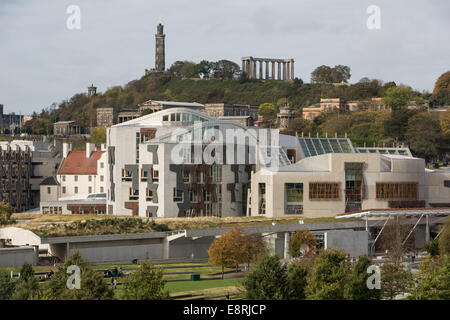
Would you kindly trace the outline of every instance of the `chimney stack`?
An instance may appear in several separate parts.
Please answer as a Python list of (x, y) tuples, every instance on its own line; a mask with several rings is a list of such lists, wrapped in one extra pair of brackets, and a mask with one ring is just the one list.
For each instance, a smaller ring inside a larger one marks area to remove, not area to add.
[(72, 151), (72, 144), (67, 143), (63, 143), (63, 158), (67, 158), (68, 154)]
[(91, 143), (86, 143), (86, 158), (90, 158), (90, 157), (92, 153), (92, 152), (96, 151), (96, 147), (95, 144)]

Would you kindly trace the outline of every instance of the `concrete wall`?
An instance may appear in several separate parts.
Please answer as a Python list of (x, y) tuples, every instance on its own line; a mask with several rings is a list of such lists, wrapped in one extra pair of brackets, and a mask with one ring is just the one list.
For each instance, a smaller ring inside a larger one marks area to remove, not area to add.
[(342, 249), (349, 253), (351, 257), (355, 257), (356, 258), (360, 255), (364, 255), (368, 254), (368, 231), (338, 230), (332, 230), (324, 233), (324, 245), (325, 249), (335, 248), (338, 249)]
[(34, 266), (37, 265), (38, 259), (38, 246), (34, 247), (27, 247), (5, 248), (0, 248), (0, 267), (21, 267), (24, 263), (28, 263)]
[(107, 261), (116, 262), (121, 261), (130, 263), (134, 259), (163, 259), (163, 243), (162, 239), (144, 239), (140, 240), (114, 241), (80, 243), (69, 243), (69, 257), (78, 249), (85, 260), (89, 262), (109, 262)]

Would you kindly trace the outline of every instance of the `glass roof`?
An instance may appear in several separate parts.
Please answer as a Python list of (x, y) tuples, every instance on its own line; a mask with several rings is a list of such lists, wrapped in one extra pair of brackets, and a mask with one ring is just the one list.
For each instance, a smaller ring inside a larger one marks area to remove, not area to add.
[(348, 138), (305, 138), (303, 137), (299, 139), (300, 146), (305, 158), (306, 157), (314, 156), (328, 153), (355, 153), (352, 144)]

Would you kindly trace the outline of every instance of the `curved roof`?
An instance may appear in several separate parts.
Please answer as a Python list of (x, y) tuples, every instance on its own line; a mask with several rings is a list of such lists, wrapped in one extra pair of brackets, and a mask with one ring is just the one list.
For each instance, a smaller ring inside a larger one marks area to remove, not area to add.
[[(171, 126), (189, 123), (193, 123), (197, 119), (201, 121), (211, 121), (216, 119), (201, 112), (188, 108), (179, 108), (172, 108), (166, 109), (153, 113), (128, 121), (112, 126), (112, 128), (116, 127), (129, 126)], [(191, 120), (183, 121), (180, 118), (180, 121), (164, 121), (163, 118), (165, 116), (169, 116), (172, 114), (176, 114), (178, 113), (189, 115)]]

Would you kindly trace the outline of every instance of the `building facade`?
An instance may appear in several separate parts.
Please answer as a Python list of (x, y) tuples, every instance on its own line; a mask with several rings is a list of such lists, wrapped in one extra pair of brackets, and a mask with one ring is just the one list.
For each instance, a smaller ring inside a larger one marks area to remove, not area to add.
[(244, 105), (237, 104), (215, 103), (211, 104), (205, 104), (203, 112), (211, 117), (217, 118), (222, 117), (231, 117), (244, 116), (248, 116), (252, 117), (253, 121), (258, 121), (258, 106)]
[(59, 194), (61, 198), (100, 193), (106, 193), (106, 172), (107, 168), (106, 161), (106, 151), (104, 146), (102, 150), (97, 150), (94, 144), (86, 143), (86, 151), (71, 151), (71, 145), (67, 144), (63, 144), (63, 158), (60, 166), (58, 170), (56, 178), (59, 184), (60, 190)]
[[(213, 129), (223, 133), (228, 129), (237, 130), (241, 139), (248, 133), (246, 127), (230, 121), (218, 120), (198, 111), (186, 108), (169, 108), (137, 119), (113, 126), (107, 129), (108, 160), (108, 189), (107, 210), (108, 214), (148, 217), (235, 216), (245, 215), (247, 194), (250, 180), (250, 174), (254, 167), (249, 161), (206, 161), (202, 155), (207, 145), (202, 143), (193, 145), (192, 140), (199, 130), (201, 138), (205, 130)], [(231, 148), (235, 148), (237, 144), (233, 142)]]
[(248, 215), (263, 215), (269, 217), (285, 216), (291, 214), (298, 214), (308, 217), (332, 217), (340, 213), (371, 209), (429, 207), (429, 206), (444, 207), (449, 205), (450, 193), (450, 172), (441, 170), (433, 171), (425, 168), (424, 159), (415, 158), (401, 150), (390, 148), (384, 153), (364, 149), (358, 150), (353, 147), (348, 139), (324, 139), (299, 138), (295, 152), (299, 160), (294, 164), (280, 168), (263, 168), (252, 174)]
[(302, 109), (302, 115), (304, 119), (308, 120), (312, 120), (324, 112), (338, 111), (388, 111), (390, 110), (386, 105), (382, 103), (382, 98), (371, 98), (371, 100), (362, 100), (346, 101), (341, 98), (321, 98), (319, 103)]
[(114, 108), (110, 108), (106, 107), (108, 108), (97, 108), (97, 126), (103, 126), (108, 127), (113, 125), (117, 123), (117, 114), (114, 110)]
[(54, 136), (58, 136), (62, 137), (82, 134), (82, 130), (80, 124), (74, 121), (60, 121), (53, 124), (53, 132)]

